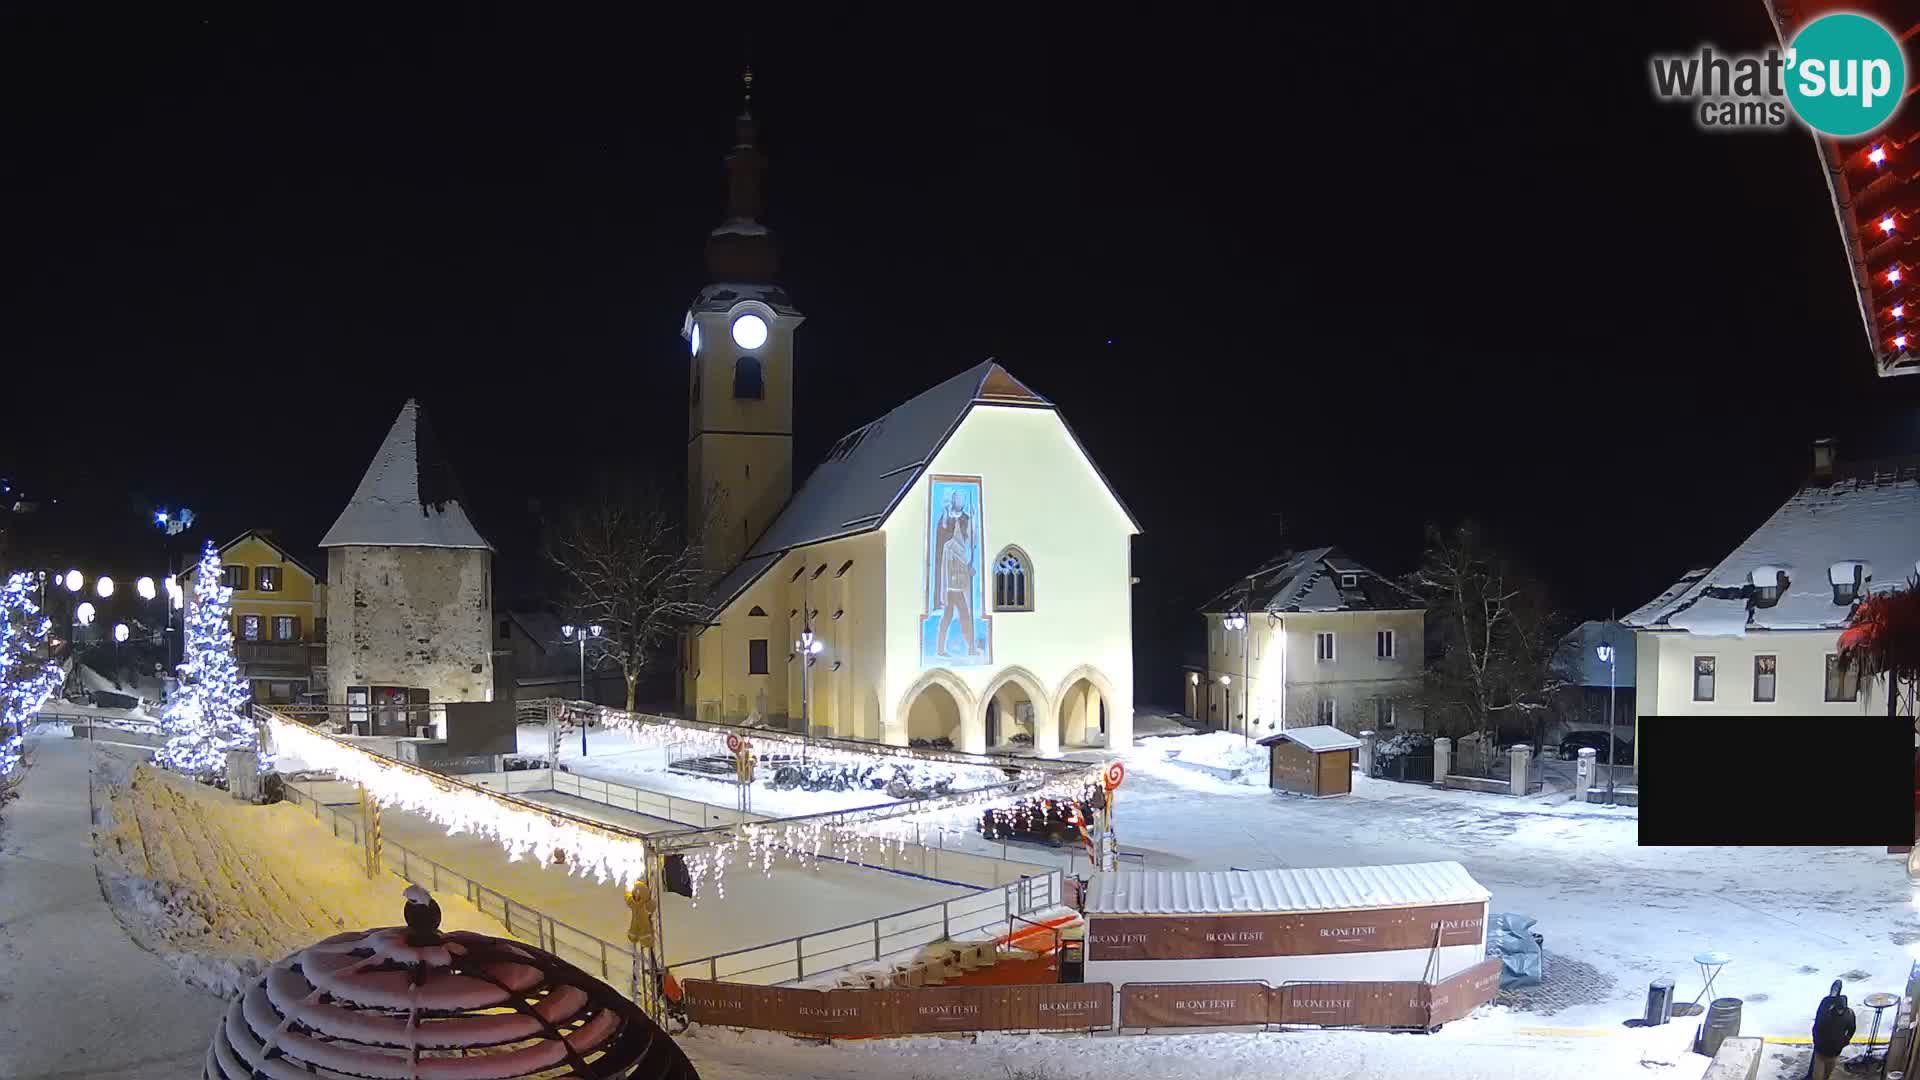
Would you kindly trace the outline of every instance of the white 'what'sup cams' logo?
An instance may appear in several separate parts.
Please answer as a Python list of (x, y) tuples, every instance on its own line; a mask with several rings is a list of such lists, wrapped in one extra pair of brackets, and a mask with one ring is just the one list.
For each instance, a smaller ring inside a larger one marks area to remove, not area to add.
[(1800, 29), (1784, 52), (1772, 48), (1758, 53), (1728, 54), (1704, 45), (1695, 53), (1654, 56), (1650, 62), (1653, 90), (1660, 99), (1688, 102), (1700, 128), (1712, 130), (1780, 129), (1787, 125), (1790, 114), (1821, 134), (1842, 138), (1868, 134), (1888, 121), (1904, 96), (1907, 75), (1904, 55), (1895, 36), (1874, 19), (1855, 13), (1834, 13), (1817, 18)]

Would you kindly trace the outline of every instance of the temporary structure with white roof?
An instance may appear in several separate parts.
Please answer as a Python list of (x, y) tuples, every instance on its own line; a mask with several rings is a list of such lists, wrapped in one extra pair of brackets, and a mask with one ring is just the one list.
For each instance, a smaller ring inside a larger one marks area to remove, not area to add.
[(1489, 892), (1456, 861), (1385, 866), (1211, 871), (1125, 871), (1098, 875), (1092, 883), (1085, 909), (1089, 927), (1085, 978), (1091, 982), (1263, 981), (1273, 986), (1302, 981), (1438, 981), (1484, 961)]

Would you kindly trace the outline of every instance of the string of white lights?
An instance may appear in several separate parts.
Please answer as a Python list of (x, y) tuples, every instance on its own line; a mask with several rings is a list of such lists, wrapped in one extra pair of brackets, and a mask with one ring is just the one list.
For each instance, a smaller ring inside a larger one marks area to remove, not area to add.
[(640, 837), (595, 827), (506, 800), (490, 792), (452, 783), (326, 736), (296, 722), (273, 716), (267, 722), (276, 754), (297, 759), (310, 769), (332, 771), (343, 779), (363, 785), (376, 803), (416, 813), (446, 827), (448, 835), (471, 833), (492, 838), (508, 852), (510, 862), (529, 855), (544, 866), (552, 865), (555, 852), (562, 852), (567, 872), (626, 885), (645, 879), (647, 850)]

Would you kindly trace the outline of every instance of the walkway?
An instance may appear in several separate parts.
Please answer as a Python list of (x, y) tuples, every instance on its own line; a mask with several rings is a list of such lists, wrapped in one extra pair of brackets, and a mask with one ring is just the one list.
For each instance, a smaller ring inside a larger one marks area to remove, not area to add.
[(164, 962), (133, 944), (102, 897), (95, 872), (89, 829), (87, 746), (71, 738), (47, 737), (29, 741), (35, 760), (19, 799), (0, 810), (0, 1075), (15, 1080), (108, 1080), (199, 1076), (206, 1048), (226, 1004), (211, 995), (186, 987)]

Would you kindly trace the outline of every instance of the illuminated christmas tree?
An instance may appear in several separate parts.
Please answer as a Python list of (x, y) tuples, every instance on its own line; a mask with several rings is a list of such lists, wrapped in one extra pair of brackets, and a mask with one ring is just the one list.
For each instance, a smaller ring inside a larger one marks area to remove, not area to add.
[(6, 778), (20, 766), (25, 724), (59, 688), (64, 678), (63, 669), (43, 652), (51, 626), (33, 597), (39, 585), (31, 574), (17, 572), (8, 577), (0, 594), (0, 779)]
[(219, 551), (208, 541), (196, 569), (193, 598), (185, 620), (185, 662), (179, 666), (180, 688), (170, 697), (161, 718), (167, 741), (155, 758), (164, 765), (189, 774), (211, 776), (224, 774), (228, 749), (257, 749), (257, 729), (248, 712), (250, 692), (235, 660), (230, 615), (232, 590), (223, 583)]

